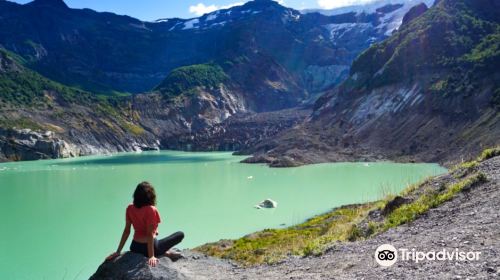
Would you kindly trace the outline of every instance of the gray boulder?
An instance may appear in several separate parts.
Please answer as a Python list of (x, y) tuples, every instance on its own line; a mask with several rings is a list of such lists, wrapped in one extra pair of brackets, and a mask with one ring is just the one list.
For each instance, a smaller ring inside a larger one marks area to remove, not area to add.
[(106, 261), (102, 264), (99, 267), (95, 274), (90, 277), (90, 280), (179, 280), (190, 279), (172, 267), (172, 261), (167, 257), (161, 257), (156, 267), (150, 267), (147, 263), (147, 258), (142, 255), (128, 252), (111, 261)]
[(0, 128), (0, 160), (30, 160), (47, 159), (64, 158), (78, 156), (79, 152), (77, 148), (63, 140), (56, 137), (53, 131), (38, 132), (27, 129), (8, 129)]
[(391, 213), (396, 209), (403, 205), (408, 203), (412, 201), (411, 200), (400, 196), (396, 196), (395, 198), (388, 202), (382, 211), (382, 215), (385, 216), (386, 216)]
[(267, 199), (263, 201), (257, 205), (261, 208), (276, 208), (278, 204), (277, 203), (277, 202), (271, 199)]

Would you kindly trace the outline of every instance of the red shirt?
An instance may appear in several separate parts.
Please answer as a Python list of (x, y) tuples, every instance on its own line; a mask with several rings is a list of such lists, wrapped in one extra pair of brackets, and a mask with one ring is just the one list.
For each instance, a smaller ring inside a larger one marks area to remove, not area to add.
[(132, 224), (134, 229), (134, 239), (147, 237), (147, 229), (149, 225), (153, 225), (153, 232), (158, 235), (157, 229), (158, 225), (161, 221), (159, 213), (155, 206), (144, 206), (140, 208), (136, 208), (132, 203), (126, 208), (126, 220)]

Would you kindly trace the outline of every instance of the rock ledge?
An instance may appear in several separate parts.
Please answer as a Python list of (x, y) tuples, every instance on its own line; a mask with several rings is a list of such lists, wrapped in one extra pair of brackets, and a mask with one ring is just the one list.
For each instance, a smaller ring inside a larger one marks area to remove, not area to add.
[(176, 269), (172, 267), (172, 261), (166, 257), (159, 258), (159, 264), (155, 267), (150, 267), (147, 263), (147, 258), (141, 255), (130, 252), (124, 254), (111, 261), (106, 261), (102, 264), (99, 267), (95, 274), (90, 277), (90, 280), (183, 280), (188, 279), (187, 277)]

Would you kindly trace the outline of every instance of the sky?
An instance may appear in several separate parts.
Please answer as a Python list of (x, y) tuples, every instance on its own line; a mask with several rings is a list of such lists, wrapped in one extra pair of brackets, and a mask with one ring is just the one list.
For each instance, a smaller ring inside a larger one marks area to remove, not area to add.
[[(65, 0), (66, 4), (72, 8), (89, 8), (98, 11), (114, 12), (115, 14), (128, 15), (146, 21), (152, 21), (163, 18), (172, 18), (176, 17), (183, 18), (190, 18), (200, 16), (204, 14), (218, 9), (231, 7), (231, 6), (244, 4), (247, 0), (184, 0), (180, 1), (176, 0), (83, 0)], [(371, 2), (375, 0), (277, 0), (280, 4), (297, 9), (314, 9), (318, 8), (329, 9), (356, 4)], [(9, 0), (22, 4), (32, 2), (29, 0)]]

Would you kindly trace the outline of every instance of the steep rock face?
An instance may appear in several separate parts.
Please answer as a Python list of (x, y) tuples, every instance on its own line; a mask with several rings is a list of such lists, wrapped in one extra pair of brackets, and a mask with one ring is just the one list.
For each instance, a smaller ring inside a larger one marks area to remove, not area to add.
[(162, 146), (169, 149), (176, 149), (192, 151), (237, 151), (250, 148), (264, 139), (276, 136), (281, 132), (294, 126), (304, 121), (310, 114), (312, 110), (298, 108), (277, 111), (257, 113), (242, 113), (236, 114), (217, 124), (203, 128), (203, 129), (177, 135), (173, 135), (162, 140)]
[[(458, 160), (457, 155), (475, 154), (486, 147), (500, 144), (500, 124), (498, 99), (500, 80), (497, 51), (499, 26), (499, 16), (492, 16), (491, 6), (493, 1), (472, 1), (468, 0), (454, 1), (442, 0), (427, 12), (409, 23), (388, 39), (364, 52), (353, 64), (350, 78), (339, 87), (322, 96), (315, 104), (315, 110), (310, 121), (283, 133), (278, 137), (263, 142), (246, 152), (257, 152), (257, 157), (248, 161), (266, 161), (275, 166), (354, 159), (373, 160), (387, 158), (392, 159), (443, 162)], [(456, 44), (458, 39), (470, 42), (466, 44)]]
[(165, 100), (161, 95), (157, 94), (138, 95), (134, 97), (132, 104), (132, 109), (136, 112), (140, 125), (161, 139), (173, 137), (183, 134), (189, 134), (205, 128), (213, 126), (220, 123), (235, 113), (245, 111), (246, 105), (240, 102), (241, 98), (236, 97), (233, 92), (229, 92), (225, 87), (221, 86), (213, 89), (208, 89), (196, 88), (196, 95), (181, 97), (175, 100)]
[(48, 131), (44, 133), (40, 133), (26, 129), (20, 130), (10, 129), (8, 130), (0, 128), (0, 159), (9, 160), (28, 160), (49, 159), (73, 157), (79, 155), (79, 152), (76, 147), (69, 145), (66, 141), (56, 138), (52, 132)]
[[(63, 114), (60, 107), (53, 111), (30, 109), (0, 110), (2, 114), (0, 121), (5, 128), (0, 129), (0, 160), (25, 160), (50, 159), (122, 152), (156, 150), (160, 148), (160, 142), (158, 137), (152, 133), (144, 130), (139, 124), (125, 120), (125, 117), (104, 116), (94, 112), (91, 108), (82, 106), (76, 109), (65, 108)], [(27, 126), (33, 129), (19, 129)]]
[(402, 24), (403, 26), (407, 24), (411, 21), (415, 19), (427, 11), (428, 9), (427, 5), (424, 4), (426, 3), (422, 3), (420, 4), (415, 6), (410, 9), (407, 14), (403, 17)]

